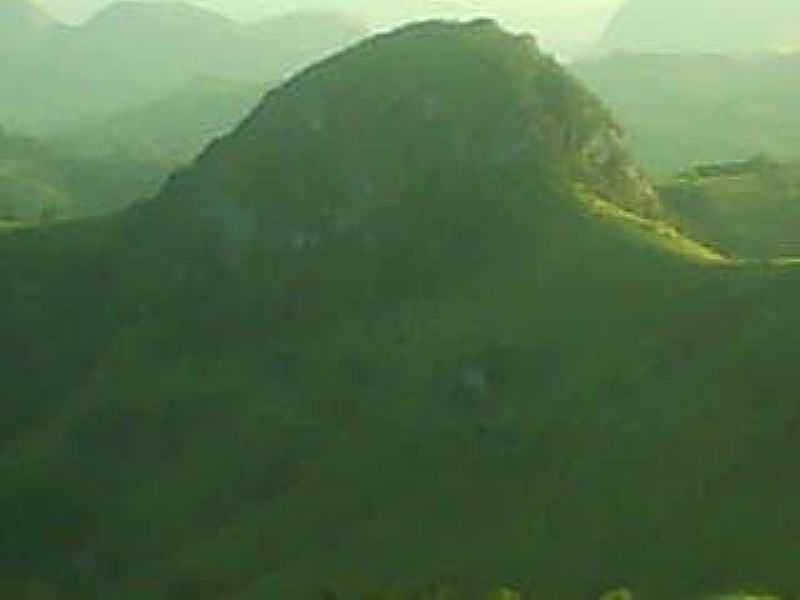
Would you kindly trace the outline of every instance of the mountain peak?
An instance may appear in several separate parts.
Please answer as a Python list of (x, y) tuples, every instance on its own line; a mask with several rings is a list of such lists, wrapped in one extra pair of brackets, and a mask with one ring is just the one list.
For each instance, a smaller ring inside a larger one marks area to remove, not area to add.
[(160, 2), (145, 2), (134, 0), (124, 0), (109, 5), (98, 13), (87, 22), (86, 27), (107, 27), (111, 24), (117, 23), (121, 25), (129, 26), (133, 24), (150, 23), (157, 24), (162, 28), (165, 24), (174, 23), (185, 26), (189, 24), (196, 25), (203, 22), (216, 26), (234, 24), (228, 18), (223, 15), (187, 2), (178, 1)]
[(212, 225), (218, 216), (246, 212), (249, 217), (223, 217), (223, 227), (243, 221), (259, 225), (247, 237), (291, 246), (293, 237), (317, 240), (358, 231), (369, 221), (397, 204), (431, 201), (431, 207), (441, 200), (433, 191), (440, 185), (455, 185), (475, 178), (481, 187), (498, 178), (518, 179), (541, 190), (577, 185), (646, 213), (657, 204), (654, 193), (624, 152), (620, 130), (605, 108), (552, 58), (540, 52), (530, 36), (514, 36), (488, 20), (465, 22), (433, 21), (412, 24), (369, 39), (307, 69), (270, 94), (234, 133), (213, 143), (187, 171), (173, 178), (165, 187), (161, 199), (183, 207), (178, 212), (199, 214)]

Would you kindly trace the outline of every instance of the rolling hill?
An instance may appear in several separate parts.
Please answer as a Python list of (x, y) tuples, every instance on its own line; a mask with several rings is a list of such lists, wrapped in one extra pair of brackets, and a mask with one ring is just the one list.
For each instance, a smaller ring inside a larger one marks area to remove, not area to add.
[(796, 590), (800, 487), (794, 474), (799, 417), (793, 351), (800, 339), (796, 302), (800, 277), (792, 268), (748, 268), (714, 254), (655, 220), (665, 209), (625, 149), (622, 131), (604, 106), (531, 41), (484, 20), (467, 23), (426, 22), (374, 37), (305, 70), (269, 93), (243, 123), (170, 179), (155, 200), (104, 219), (38, 228), (0, 236), (2, 376), (6, 398), (0, 412), (0, 589), (6, 597), (164, 599), (333, 598), (370, 585), (411, 585), (442, 578), (475, 590), (504, 584), (567, 600), (586, 598), (623, 584), (643, 598), (663, 599), (749, 587)]
[[(9, 84), (0, 88), (0, 121), (11, 130), (39, 135), (74, 126), (152, 101), (179, 90), (198, 78), (229, 78), (265, 85), (288, 76), (291, 72), (362, 37), (367, 31), (359, 23), (337, 14), (304, 12), (249, 25), (239, 24), (218, 14), (181, 2), (150, 3), (126, 1), (113, 4), (83, 24), (76, 26), (55, 25), (48, 28), (48, 33), (7, 56), (0, 66), (0, 77)], [(14, 14), (0, 13), (0, 28), (15, 27)], [(13, 0), (21, 6), (33, 10), (24, 0)]]

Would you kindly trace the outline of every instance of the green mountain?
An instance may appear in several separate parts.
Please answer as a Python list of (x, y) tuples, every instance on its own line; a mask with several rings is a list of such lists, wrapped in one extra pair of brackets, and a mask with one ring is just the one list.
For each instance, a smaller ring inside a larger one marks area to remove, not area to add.
[[(82, 25), (71, 27), (55, 27), (50, 34), (7, 56), (0, 66), (0, 77), (9, 84), (0, 88), (0, 122), (15, 130), (39, 134), (74, 126), (152, 101), (178, 90), (199, 78), (229, 78), (262, 84), (283, 78), (296, 69), (352, 42), (365, 34), (365, 29), (358, 23), (336, 14), (300, 13), (252, 25), (238, 24), (220, 15), (180, 2), (151, 3), (126, 1), (113, 4)], [(0, 30), (14, 23), (0, 21)]]
[(66, 154), (48, 145), (29, 138), (7, 134), (0, 130), (0, 220), (7, 222), (32, 223), (49, 220), (90, 216), (114, 211), (155, 194), (164, 176), (163, 169), (149, 160), (108, 156), (103, 158), (78, 158), (71, 154)]
[(707, 55), (620, 54), (571, 64), (569, 69), (608, 105), (630, 135), (632, 150), (650, 173), (660, 176), (671, 174), (693, 163), (747, 159), (760, 152), (784, 160), (800, 159), (800, 117), (794, 100), (800, 93), (800, 55), (737, 58)]
[(0, 373), (6, 400), (0, 413), (0, 593), (19, 598), (221, 599), (379, 597), (335, 592), (444, 579), (474, 590), (503, 584), (566, 600), (596, 597), (600, 591), (626, 584), (644, 598), (676, 598), (691, 593), (746, 588), (798, 589), (795, 454), (798, 425), (793, 354), (800, 332), (794, 300), (800, 279), (793, 269), (752, 269), (731, 263), (650, 217), (665, 211), (624, 149), (620, 130), (604, 107), (527, 37), (511, 36), (487, 20), (461, 24), (428, 22), (378, 36), (304, 71), (273, 91), (235, 131), (210, 145), (192, 165), (172, 177), (156, 200), (111, 217), (0, 235), (0, 339), (4, 345)]
[(800, 50), (800, 5), (793, 0), (767, 0), (757, 3), (737, 3), (734, 8), (730, 0), (627, 0), (610, 23), (600, 42), (600, 47), (606, 50), (638, 52), (680, 52), (697, 53), (712, 52), (742, 54)]

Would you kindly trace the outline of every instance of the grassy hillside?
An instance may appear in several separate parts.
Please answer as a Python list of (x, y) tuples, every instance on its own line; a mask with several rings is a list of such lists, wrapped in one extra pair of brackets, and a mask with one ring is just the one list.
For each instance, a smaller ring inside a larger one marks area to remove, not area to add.
[(437, 579), (475, 590), (507, 585), (566, 600), (589, 598), (623, 584), (654, 600), (743, 588), (797, 590), (799, 485), (793, 471), (798, 422), (794, 354), (800, 335), (796, 305), (800, 276), (795, 269), (740, 267), (696, 245), (674, 232), (648, 218), (662, 209), (620, 143), (621, 132), (602, 105), (530, 42), (484, 21), (467, 24), (425, 23), (380, 36), (308, 70), (272, 92), (245, 122), (170, 180), (157, 200), (112, 217), (0, 235), (0, 276), (7, 286), (0, 300), (0, 338), (6, 346), (0, 373), (9, 400), (0, 408), (0, 539), (0, 588), (8, 597), (159, 599), (334, 598), (332, 590), (417, 585)]
[(660, 176), (671, 174), (695, 162), (746, 159), (760, 152), (780, 159), (797, 159), (800, 155), (800, 122), (794, 100), (800, 91), (800, 55), (735, 58), (707, 55), (619, 54), (600, 59), (589, 60), (571, 65), (570, 70), (608, 105), (630, 135), (632, 149), (650, 173)]

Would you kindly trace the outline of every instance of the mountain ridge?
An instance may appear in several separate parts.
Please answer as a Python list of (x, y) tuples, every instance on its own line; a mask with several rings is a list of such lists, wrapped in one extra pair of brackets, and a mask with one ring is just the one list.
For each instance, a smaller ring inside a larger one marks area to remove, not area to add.
[[(333, 14), (304, 13), (251, 26), (234, 22), (221, 15), (186, 4), (176, 3), (150, 3), (129, 1), (109, 8), (82, 25), (53, 27), (48, 34), (26, 41), (25, 50), (12, 53), (0, 67), (0, 76), (13, 83), (0, 89), (0, 120), (6, 128), (34, 135), (45, 134), (75, 126), (82, 121), (100, 118), (139, 104), (143, 104), (178, 89), (198, 77), (224, 77), (264, 84), (282, 79), (298, 68), (366, 35), (366, 29), (356, 21)], [(142, 38), (148, 39), (148, 44), (140, 44)]]

